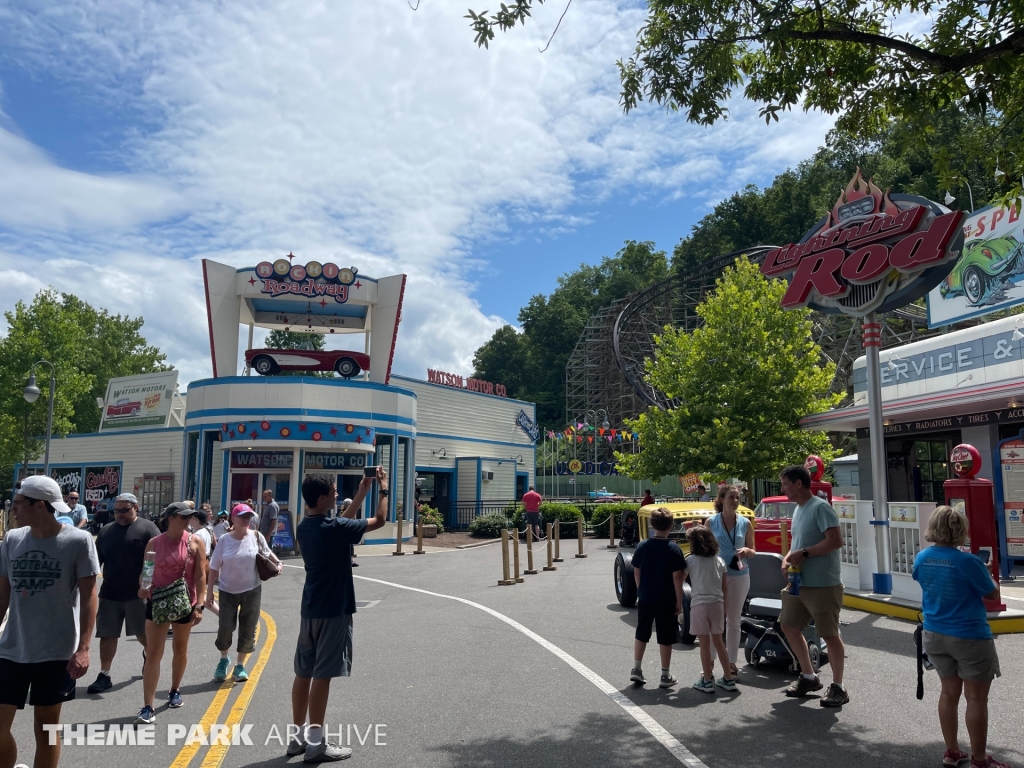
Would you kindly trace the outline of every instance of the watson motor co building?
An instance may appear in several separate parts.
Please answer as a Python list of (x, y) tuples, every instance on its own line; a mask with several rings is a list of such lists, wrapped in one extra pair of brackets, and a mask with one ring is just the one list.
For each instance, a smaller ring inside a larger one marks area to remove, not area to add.
[[(340, 498), (353, 496), (367, 464), (384, 465), (392, 479), (388, 525), (368, 536), (367, 543), (394, 542), (398, 519), (412, 521), (417, 487), (422, 501), (440, 508), (451, 527), (463, 527), (486, 505), (504, 503), (521, 496), (534, 479), (536, 430), (535, 404), (508, 399), (502, 386), (432, 370), (425, 381), (394, 375), (391, 370), (400, 323), (406, 276), (398, 275), (377, 279), (334, 265), (311, 261), (300, 266), (292, 257), (241, 269), (205, 260), (203, 266), (213, 377), (191, 382), (184, 394), (178, 392), (176, 371), (133, 383), (151, 389), (145, 397), (130, 394), (133, 382), (117, 382), (117, 398), (109, 389), (100, 432), (53, 439), (50, 473), (70, 490), (73, 486), (90, 506), (97, 507), (123, 491), (136, 491), (146, 514), (155, 514), (171, 501), (186, 498), (221, 509), (250, 498), (259, 505), (262, 490), (272, 490), (282, 510), (282, 536), (289, 536), (303, 510), (299, 489), (305, 474), (325, 471), (335, 476)], [(362, 337), (362, 352), (252, 349), (254, 327)], [(287, 370), (342, 371), (342, 376), (256, 376), (255, 370)], [(103, 478), (102, 488), (83, 488), (86, 476)], [(248, 330), (248, 350), (239, 349), (240, 327)], [(29, 473), (42, 471), (40, 460), (29, 463)], [(362, 514), (374, 508), (377, 499), (369, 498)], [(242, 371), (238, 376), (240, 360), (252, 361)], [(412, 525), (404, 526), (403, 539), (411, 535)]]

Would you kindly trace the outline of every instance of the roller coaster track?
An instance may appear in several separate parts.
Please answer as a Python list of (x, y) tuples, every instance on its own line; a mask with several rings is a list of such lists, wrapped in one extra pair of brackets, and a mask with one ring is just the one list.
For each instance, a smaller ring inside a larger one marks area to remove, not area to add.
[[(570, 422), (583, 421), (588, 410), (605, 409), (612, 424), (621, 424), (623, 419), (635, 417), (648, 406), (667, 408), (674, 404), (667, 396), (650, 386), (644, 378), (646, 360), (655, 356), (655, 338), (667, 325), (691, 331), (702, 325), (696, 308), (714, 288), (723, 271), (744, 253), (752, 262), (759, 263), (774, 246), (756, 246), (709, 259), (688, 272), (674, 274), (600, 310), (591, 317), (566, 367), (567, 416)], [(852, 368), (854, 360), (863, 353), (858, 320), (845, 315), (812, 313), (812, 337), (821, 348), (824, 360), (834, 362), (837, 369), (830, 389), (845, 396), (844, 402), (852, 399)], [(942, 332), (928, 329), (925, 308), (912, 305), (880, 316), (883, 326), (883, 346), (888, 347), (907, 343)]]

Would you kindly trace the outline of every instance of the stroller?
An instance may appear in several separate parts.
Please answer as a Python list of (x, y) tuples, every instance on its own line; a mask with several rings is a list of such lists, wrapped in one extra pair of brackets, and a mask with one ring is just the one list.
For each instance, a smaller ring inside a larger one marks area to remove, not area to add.
[[(771, 553), (759, 553), (747, 561), (750, 568), (751, 585), (741, 621), (742, 641), (746, 662), (755, 667), (763, 663), (788, 663), (791, 672), (799, 672), (799, 665), (778, 621), (782, 605), (780, 591), (788, 586), (788, 580), (781, 574), (782, 555)], [(813, 623), (802, 632), (807, 643), (812, 664), (815, 672), (827, 661), (826, 645), (818, 638)]]

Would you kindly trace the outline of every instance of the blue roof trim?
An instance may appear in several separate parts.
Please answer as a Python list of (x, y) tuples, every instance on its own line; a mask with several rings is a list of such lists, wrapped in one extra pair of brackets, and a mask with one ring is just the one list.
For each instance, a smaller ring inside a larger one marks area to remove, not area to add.
[(534, 410), (534, 419), (536, 419), (536, 404), (528, 401), (523, 401), (507, 397), (501, 397), (494, 395), (434, 383), (410, 377), (396, 375), (392, 374), (391, 379), (393, 380), (397, 379), (405, 381), (409, 381), (445, 390), (460, 392), (461, 393), (484, 397), (496, 400), (500, 402), (510, 402), (532, 407)]
[(415, 399), (417, 395), (413, 391), (373, 382), (348, 380), (339, 378), (327, 379), (302, 376), (290, 377), (260, 377), (231, 376), (218, 378), (202, 379), (189, 383), (187, 391), (204, 387), (226, 384), (310, 384), (329, 387), (334, 386), (357, 389), (371, 389), (409, 396)]
[[(187, 414), (186, 421), (191, 422), (196, 419), (227, 416), (263, 417), (267, 416), (322, 417), (336, 419), (340, 421), (362, 419), (415, 426), (415, 420), (409, 417), (380, 413), (326, 410), (321, 409), (279, 408), (233, 408), (200, 410)], [(190, 427), (195, 426), (190, 423)]]
[(104, 432), (90, 433), (74, 433), (63, 435), (54, 435), (52, 440), (92, 437), (99, 437), (131, 435), (164, 432), (184, 432), (184, 427), (165, 427), (163, 428), (158, 428), (135, 430), (109, 430)]

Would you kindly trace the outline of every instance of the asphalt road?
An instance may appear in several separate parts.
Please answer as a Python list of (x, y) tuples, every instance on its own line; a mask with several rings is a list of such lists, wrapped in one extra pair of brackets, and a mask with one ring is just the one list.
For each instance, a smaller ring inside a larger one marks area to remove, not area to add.
[[(334, 681), (328, 720), (356, 752), (349, 765), (386, 766), (678, 766), (689, 752), (710, 768), (796, 762), (838, 768), (873, 766), (937, 766), (943, 750), (935, 712), (939, 683), (934, 673), (928, 673), (924, 701), (917, 702), (912, 623), (852, 611), (844, 612), (849, 704), (841, 710), (822, 709), (815, 698), (789, 700), (781, 692), (792, 679), (783, 669), (741, 669), (741, 692), (710, 697), (688, 687), (700, 673), (697, 648), (676, 645), (672, 666), (681, 683), (674, 691), (628, 683), (635, 613), (616, 604), (611, 577), (614, 554), (600, 542), (587, 542), (588, 559), (574, 559), (570, 550), (556, 572), (528, 576), (523, 584), (499, 587), (500, 551), (496, 546), (415, 556), (360, 556), (356, 592), (362, 605), (355, 617), (354, 676)], [(301, 757), (288, 761), (275, 733), (283, 734), (289, 721), (292, 660), (304, 571), (294, 566), (265, 585), (259, 646), (250, 660), (251, 680), (245, 684), (213, 683), (215, 618), (210, 615), (194, 630), (181, 710), (158, 709), (154, 746), (65, 745), (61, 765), (118, 768), (145, 766), (279, 766), (301, 763)], [(93, 668), (80, 683), (77, 699), (63, 708), (66, 723), (130, 724), (141, 705), (140, 650), (136, 642), (123, 640), (113, 668), (114, 689), (99, 697), (84, 693), (98, 668), (98, 642), (93, 645)], [(990, 752), (1013, 765), (1024, 765), (1024, 712), (1017, 687), (1024, 676), (1024, 635), (997, 639), (1003, 676), (992, 685)], [(169, 730), (213, 723), (246, 726), (251, 745), (168, 744)], [(14, 721), (21, 761), (31, 762), (31, 721), (25, 712)], [(658, 664), (652, 647), (644, 664), (648, 679), (656, 678)], [(171, 648), (167, 650), (158, 702), (165, 701)], [(1024, 589), (1011, 592), (1020, 597), (1013, 607), (1024, 608)]]

